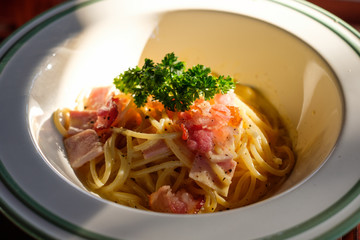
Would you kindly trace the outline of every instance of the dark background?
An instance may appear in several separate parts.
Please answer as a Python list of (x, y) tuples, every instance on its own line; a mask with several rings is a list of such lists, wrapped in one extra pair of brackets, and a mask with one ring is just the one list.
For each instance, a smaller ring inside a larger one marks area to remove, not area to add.
[[(0, 43), (19, 27), (34, 17), (56, 5), (66, 1), (63, 0), (0, 0)], [(360, 32), (360, 0), (308, 0), (311, 2), (325, 9), (339, 17), (351, 25)], [(4, 215), (0, 213), (0, 230), (2, 239), (18, 239), (27, 240), (32, 238), (7, 219)], [(338, 240), (360, 240), (360, 223), (357, 227)]]

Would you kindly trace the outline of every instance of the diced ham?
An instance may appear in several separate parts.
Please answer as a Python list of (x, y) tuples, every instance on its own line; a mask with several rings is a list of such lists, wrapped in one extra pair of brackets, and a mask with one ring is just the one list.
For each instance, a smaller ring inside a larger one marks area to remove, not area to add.
[(98, 109), (97, 113), (98, 117), (97, 120), (95, 124), (95, 129), (105, 129), (110, 127), (113, 123), (117, 117), (119, 113), (118, 104), (117, 106), (116, 99), (118, 98), (111, 98), (107, 103)]
[(88, 129), (83, 131), (65, 139), (64, 142), (65, 147), (68, 157), (70, 163), (73, 168), (78, 168), (95, 158), (103, 154), (103, 144), (99, 142), (98, 136), (96, 132), (92, 129)]
[[(190, 178), (202, 183), (219, 192), (222, 195), (226, 197), (236, 165), (230, 150), (229, 150), (233, 143), (234, 135), (239, 133), (238, 128), (241, 121), (240, 111), (236, 106), (236, 94), (229, 93), (224, 95), (216, 95), (214, 100), (210, 101), (205, 101), (201, 99), (196, 101), (189, 111), (178, 114), (178, 122), (183, 133), (182, 137), (186, 142), (188, 147), (195, 155), (189, 175)], [(226, 174), (220, 177), (214, 172), (214, 167)], [(216, 158), (211, 159), (211, 155)]]
[(157, 143), (156, 143), (150, 147), (144, 150), (143, 151), (143, 155), (145, 159), (148, 159), (156, 156), (161, 155), (168, 152), (172, 152), (171, 151), (167, 145), (163, 140), (158, 140)]
[(224, 180), (231, 180), (233, 176), (236, 166), (236, 162), (232, 158), (228, 158), (228, 159), (218, 163), (215, 163), (220, 166), (225, 175), (225, 178), (221, 179), (216, 174), (213, 170), (210, 164), (216, 164), (210, 162), (206, 157), (198, 153), (195, 158), (191, 169), (189, 173), (189, 177), (199, 182), (200, 182), (209, 187), (216, 190), (220, 195), (227, 196), (230, 184), (230, 182), (227, 184)]
[[(99, 108), (97, 114), (98, 114), (98, 118), (96, 123), (95, 124), (95, 130), (99, 130), (109, 128), (112, 126), (116, 126), (121, 120), (122, 122), (124, 116), (121, 115), (121, 113), (129, 103), (130, 99), (126, 97), (122, 97), (116, 96), (109, 99), (109, 100), (106, 104)], [(141, 120), (141, 116), (136, 116), (139, 114), (134, 111), (135, 110), (130, 109), (127, 111), (127, 115), (132, 117), (130, 118), (132, 119), (136, 119), (133, 124), (136, 126), (140, 125), (139, 121), (139, 117)]]
[(71, 112), (70, 110), (70, 123), (68, 132), (70, 136), (71, 135), (78, 133), (86, 129), (92, 129), (94, 126), (94, 124), (97, 120), (97, 112), (93, 110), (89, 110), (81, 111), (72, 110)]
[(235, 124), (239, 124), (241, 120), (239, 116), (240, 115), (232, 116), (233, 113), (238, 114), (236, 110), (228, 107), (222, 104), (216, 104), (210, 105), (210, 103), (198, 101), (200, 103), (192, 107), (192, 110), (180, 113), (179, 118), (180, 125), (183, 133), (183, 139), (187, 140), (188, 147), (193, 151), (204, 153), (211, 151), (216, 143), (224, 147), (227, 141), (232, 140), (231, 135), (233, 131), (229, 129), (229, 123)]
[[(94, 129), (100, 137), (101, 142), (105, 142), (111, 135), (111, 127), (118, 126), (119, 122), (123, 120), (124, 116), (121, 113), (129, 103), (130, 99), (124, 95), (122, 96), (118, 95), (109, 99), (106, 104), (101, 107), (97, 110), (97, 119), (94, 125)], [(141, 122), (141, 115), (135, 111), (129, 108), (126, 115), (132, 120), (134, 119), (134, 121), (126, 121), (126, 124), (122, 126), (126, 128), (132, 129), (133, 126), (139, 126)]]
[(216, 94), (214, 98), (215, 102), (215, 103), (222, 104), (226, 106), (236, 106), (235, 103), (237, 102), (237, 98), (238, 98), (235, 93), (231, 92), (230, 92), (226, 94)]
[(215, 104), (211, 106), (210, 114), (211, 112), (211, 117), (216, 123), (220, 123), (220, 127), (221, 126), (227, 125), (227, 124), (231, 118), (231, 113), (230, 111), (225, 105), (221, 104)]
[(215, 188), (215, 181), (216, 177), (211, 169), (210, 163), (206, 157), (200, 154), (196, 154), (196, 155), (194, 159), (192, 167), (189, 173), (189, 177), (197, 181), (201, 182), (210, 187)]
[(204, 199), (196, 199), (189, 193), (186, 190), (182, 189), (178, 191), (174, 194), (171, 189), (170, 186), (166, 185), (161, 187), (155, 192), (150, 195), (149, 199), (149, 203), (151, 210), (159, 212), (172, 213), (185, 214), (189, 214), (196, 213), (200, 210), (204, 203)]
[(92, 89), (88, 97), (86, 102), (84, 104), (86, 110), (97, 110), (108, 102), (108, 101), (112, 96), (113, 95), (112, 86), (105, 86), (103, 87), (97, 87)]
[(196, 130), (191, 133), (188, 139), (187, 144), (190, 150), (195, 151), (202, 153), (206, 153), (212, 150), (213, 148), (214, 143), (213, 142), (213, 132), (205, 129), (206, 130), (202, 129), (200, 130)]
[(224, 172), (231, 178), (232, 178), (234, 174), (237, 163), (232, 159), (229, 161), (224, 161), (216, 163), (224, 170)]

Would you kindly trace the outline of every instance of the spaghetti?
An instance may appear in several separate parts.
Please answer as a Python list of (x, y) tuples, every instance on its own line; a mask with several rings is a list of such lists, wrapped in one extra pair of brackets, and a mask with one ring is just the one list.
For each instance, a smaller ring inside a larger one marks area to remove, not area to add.
[[(88, 105), (90, 96), (79, 103), (77, 110), (59, 109), (54, 114), (54, 123), (59, 132), (63, 135), (65, 140), (85, 131), (95, 131), (102, 148), (102, 152), (78, 167), (74, 168), (86, 188), (104, 198), (117, 203), (140, 209), (176, 213), (208, 213), (241, 207), (261, 200), (286, 179), (294, 166), (295, 158), (289, 137), (276, 111), (271, 109), (266, 115), (260, 107), (264, 107), (257, 93), (250, 88), (238, 85), (234, 92), (218, 96), (208, 101), (198, 99), (187, 112), (172, 112), (165, 109), (160, 103), (149, 98), (146, 105), (140, 108), (136, 107), (131, 96), (118, 92), (113, 92), (101, 108), (91, 109)], [(245, 89), (251, 92), (259, 106), (252, 106), (246, 102), (250, 100), (247, 94), (235, 95)], [(80, 112), (87, 112), (87, 127), (79, 123), (75, 116)], [(110, 114), (112, 109), (116, 109), (115, 117)], [(95, 111), (96, 118), (89, 118)], [(111, 119), (111, 123), (102, 121)]]

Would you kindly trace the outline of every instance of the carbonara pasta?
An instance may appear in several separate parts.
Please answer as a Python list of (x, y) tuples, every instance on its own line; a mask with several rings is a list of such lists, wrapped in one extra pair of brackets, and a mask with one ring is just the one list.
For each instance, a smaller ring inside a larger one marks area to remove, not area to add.
[(238, 85), (235, 91), (216, 95), (213, 99), (206, 101), (201, 98), (195, 101), (188, 111), (178, 112), (169, 111), (159, 102), (149, 98), (144, 107), (138, 108), (129, 94), (125, 94), (108, 87), (94, 88), (89, 95), (80, 98), (75, 109), (58, 109), (54, 114), (54, 122), (57, 129), (64, 137), (64, 144), (70, 163), (86, 188), (104, 198), (117, 203), (139, 209), (173, 213), (207, 213), (236, 208), (253, 203), (265, 198), (289, 175), (296, 161), (292, 148), (292, 144), (277, 112), (273, 109), (253, 89)]

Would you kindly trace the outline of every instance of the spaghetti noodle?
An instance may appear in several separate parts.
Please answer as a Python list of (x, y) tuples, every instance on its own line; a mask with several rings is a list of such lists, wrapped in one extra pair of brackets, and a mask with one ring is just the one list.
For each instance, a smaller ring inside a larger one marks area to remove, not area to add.
[[(273, 110), (269, 113), (260, 112), (263, 103), (255, 98), (256, 104), (260, 104), (260, 108), (246, 103), (249, 99), (246, 94), (236, 95), (241, 90), (251, 91), (252, 96), (260, 97), (250, 88), (238, 85), (234, 92), (218, 96), (208, 101), (198, 99), (187, 112), (172, 112), (165, 109), (160, 103), (149, 98), (146, 105), (140, 108), (136, 107), (131, 96), (118, 92), (113, 92), (102, 108), (92, 109), (87, 106), (90, 96), (79, 103), (76, 112), (97, 113), (97, 117), (87, 122), (88, 127), (79, 127), (78, 119), (74, 119), (75, 113), (68, 109), (59, 109), (54, 114), (55, 126), (64, 137), (65, 141), (73, 136), (90, 129), (95, 131), (102, 146), (102, 153), (78, 167), (74, 168), (86, 188), (104, 198), (114, 202), (139, 209), (178, 213), (207, 213), (236, 208), (256, 202), (264, 198), (289, 175), (295, 163), (295, 159), (290, 140), (277, 112)], [(114, 117), (110, 114), (114, 107), (116, 112)], [(110, 124), (100, 122), (113, 119)]]

